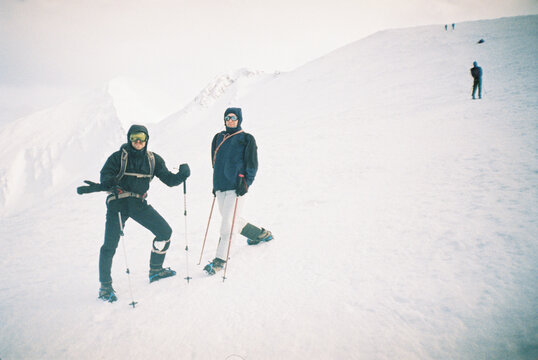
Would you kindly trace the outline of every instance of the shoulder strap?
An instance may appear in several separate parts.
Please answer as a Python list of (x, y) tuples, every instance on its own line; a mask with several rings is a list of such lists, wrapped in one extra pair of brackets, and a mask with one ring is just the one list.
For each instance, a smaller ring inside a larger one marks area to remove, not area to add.
[(120, 169), (118, 175), (117, 173), (116, 178), (117, 182), (119, 182), (124, 175), (126, 170), (128, 157), (128, 152), (124, 149), (122, 149), (122, 151), (120, 155), (121, 157)]
[(148, 161), (149, 159), (150, 175), (150, 180), (152, 180), (154, 176), (155, 166), (155, 156), (153, 152), (147, 151)]
[(119, 173), (116, 176), (118, 183), (124, 175), (132, 176), (136, 176), (137, 178), (141, 178), (148, 177), (152, 180), (154, 176), (155, 164), (155, 156), (153, 152), (147, 151), (147, 155), (149, 164), (150, 171), (149, 175), (144, 174), (132, 173), (128, 173), (126, 172), (128, 157), (128, 152), (124, 149), (122, 149), (121, 157), (121, 161)]
[(220, 148), (225, 141), (232, 137), (236, 135), (244, 132), (244, 130), (240, 130), (232, 134), (225, 134), (222, 141), (221, 142), (216, 148), (214, 152), (213, 161), (213, 166), (215, 165), (216, 157), (217, 154)]

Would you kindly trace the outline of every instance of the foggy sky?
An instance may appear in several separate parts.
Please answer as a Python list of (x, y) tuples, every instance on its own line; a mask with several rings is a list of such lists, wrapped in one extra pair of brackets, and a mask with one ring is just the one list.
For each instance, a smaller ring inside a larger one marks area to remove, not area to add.
[(380, 30), (430, 24), (441, 24), (472, 20), (538, 13), (538, 0), (484, 0), (480, 1), (456, 0), (368, 0), (364, 1), (348, 0), (126, 0), (1, 0), (0, 6), (0, 111), (16, 95), (21, 107), (25, 104), (24, 94), (37, 94), (45, 89), (43, 100), (65, 96), (65, 89), (83, 89), (97, 87), (113, 78), (122, 77), (135, 79), (152, 87), (173, 91), (179, 104), (187, 102), (209, 81), (218, 75), (244, 67), (271, 72), (276, 70), (288, 71), (340, 47)]

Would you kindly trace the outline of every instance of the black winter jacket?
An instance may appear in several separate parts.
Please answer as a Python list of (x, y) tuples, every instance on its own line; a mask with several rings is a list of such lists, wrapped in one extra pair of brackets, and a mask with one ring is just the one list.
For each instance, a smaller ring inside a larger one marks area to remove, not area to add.
[(476, 80), (480, 80), (482, 76), (482, 68), (478, 66), (474, 66), (474, 67), (470, 69), (471, 74), (475, 81)]
[[(128, 158), (126, 172), (130, 173), (149, 174), (150, 170), (149, 160), (146, 151), (137, 151), (128, 144), (123, 144), (119, 151), (114, 152), (106, 161), (100, 173), (100, 181), (103, 186), (107, 188), (111, 188), (115, 186), (120, 186), (123, 190), (136, 193), (141, 195), (146, 193), (149, 188), (150, 178), (140, 178), (133, 176), (125, 176), (118, 182), (116, 178), (120, 170), (122, 148), (128, 151)], [(182, 183), (186, 179), (178, 174), (173, 174), (168, 170), (162, 157), (154, 153), (155, 159), (155, 164), (154, 175), (160, 179), (165, 184), (169, 186), (176, 186)]]

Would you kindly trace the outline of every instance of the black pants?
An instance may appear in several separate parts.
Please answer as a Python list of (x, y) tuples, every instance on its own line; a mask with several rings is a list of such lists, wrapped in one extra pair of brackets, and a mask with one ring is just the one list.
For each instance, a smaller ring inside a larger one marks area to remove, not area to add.
[[(132, 197), (117, 200), (112, 200), (107, 206), (104, 243), (100, 249), (99, 268), (99, 276), (100, 282), (108, 283), (112, 281), (111, 274), (112, 260), (119, 242), (121, 228), (120, 228), (118, 212), (121, 212), (121, 218), (124, 226), (126, 221), (131, 218), (152, 232), (155, 236), (153, 247), (150, 258), (150, 268), (161, 268), (168, 248), (172, 232), (171, 228), (164, 218), (150, 205), (145, 201)], [(157, 248), (156, 244), (163, 244), (162, 250)]]
[(473, 100), (475, 98), (475, 94), (478, 87), (478, 95), (481, 100), (481, 97), (482, 87), (481, 80), (475, 79), (473, 82), (473, 87), (472, 96)]

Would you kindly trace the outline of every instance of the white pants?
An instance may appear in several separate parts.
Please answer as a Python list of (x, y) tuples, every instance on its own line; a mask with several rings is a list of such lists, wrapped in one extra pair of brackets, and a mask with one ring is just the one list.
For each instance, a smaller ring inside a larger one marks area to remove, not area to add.
[(233, 217), (236, 200), (237, 198), (237, 207), (235, 211), (235, 219), (233, 229), (233, 235), (239, 234), (247, 223), (240, 215), (245, 196), (237, 197), (235, 190), (231, 190), (227, 191), (216, 191), (216, 196), (220, 212), (222, 217), (222, 221), (220, 231), (220, 237), (216, 255), (217, 258), (227, 261), (227, 256)]

